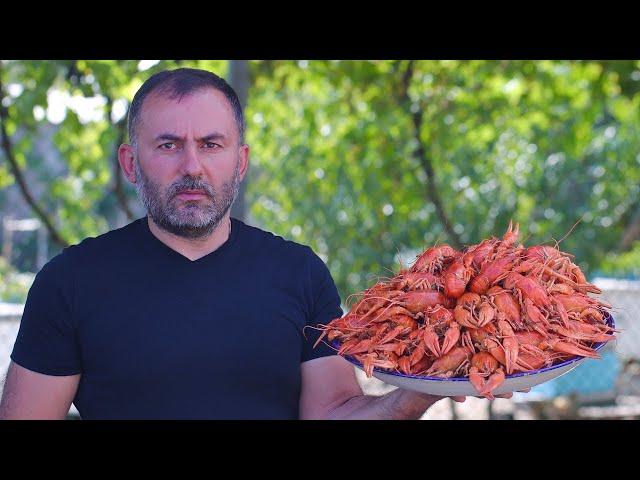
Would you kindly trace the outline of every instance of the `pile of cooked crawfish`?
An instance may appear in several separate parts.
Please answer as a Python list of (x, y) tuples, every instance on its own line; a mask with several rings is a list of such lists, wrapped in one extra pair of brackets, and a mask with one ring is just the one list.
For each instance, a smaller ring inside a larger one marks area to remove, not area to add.
[(588, 295), (602, 291), (588, 282), (580, 268), (572, 262), (573, 256), (547, 245), (525, 247), (518, 242), (519, 226), (510, 224), (503, 237), (488, 239), (459, 251), (445, 244), (427, 249), (418, 256), (410, 268), (403, 269), (392, 278), (380, 281), (357, 296), (358, 300), (346, 315), (321, 326), (322, 333), (316, 345), (324, 338), (337, 344), (337, 354), (353, 357), (362, 364), (368, 377), (372, 376), (374, 368), (421, 376), (452, 377), (467, 377), (480, 395), (493, 400), (492, 391), (503, 383), (506, 375), (548, 367), (576, 356), (600, 358), (593, 348), (594, 343), (611, 341), (616, 331), (605, 322), (611, 306)]

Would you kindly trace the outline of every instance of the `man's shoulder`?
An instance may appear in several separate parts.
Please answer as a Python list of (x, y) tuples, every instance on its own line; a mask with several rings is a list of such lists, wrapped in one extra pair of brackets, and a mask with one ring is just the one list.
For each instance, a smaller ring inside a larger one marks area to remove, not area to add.
[(295, 260), (301, 260), (310, 257), (317, 256), (310, 246), (288, 239), (283, 236), (256, 226), (251, 225), (239, 220), (233, 219), (240, 224), (247, 242), (247, 244), (258, 251), (267, 252), (271, 255), (282, 255)]
[(67, 246), (54, 256), (41, 268), (36, 277), (36, 281), (40, 284), (52, 282), (56, 284), (70, 280), (78, 272), (84, 270), (95, 271), (95, 267), (102, 268), (106, 265), (113, 264), (113, 258), (117, 258), (122, 251), (123, 246), (132, 244), (131, 240), (134, 236), (133, 231), (138, 227), (137, 220), (125, 226), (94, 237), (87, 237), (78, 243)]
[(60, 254), (51, 260), (74, 262), (72, 263), (85, 262), (91, 259), (96, 259), (108, 257), (112, 253), (116, 255), (122, 253), (121, 248), (131, 246), (134, 239), (139, 232), (140, 223), (146, 219), (141, 219), (135, 220), (122, 227), (114, 229), (93, 237), (88, 237), (75, 244), (65, 247)]

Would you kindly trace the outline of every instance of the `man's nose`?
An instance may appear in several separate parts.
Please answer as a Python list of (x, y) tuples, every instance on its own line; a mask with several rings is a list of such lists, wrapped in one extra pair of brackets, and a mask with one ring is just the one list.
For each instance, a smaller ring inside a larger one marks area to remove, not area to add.
[(203, 172), (203, 170), (197, 146), (193, 145), (186, 145), (183, 151), (182, 165), (182, 174), (195, 177), (200, 176)]

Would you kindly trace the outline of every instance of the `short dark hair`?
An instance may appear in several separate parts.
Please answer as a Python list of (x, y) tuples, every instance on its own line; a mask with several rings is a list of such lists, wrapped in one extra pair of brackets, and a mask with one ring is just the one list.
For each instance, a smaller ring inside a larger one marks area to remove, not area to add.
[(140, 112), (145, 98), (150, 94), (155, 92), (161, 95), (167, 95), (169, 99), (179, 98), (205, 88), (212, 88), (223, 93), (230, 104), (235, 118), (239, 134), (239, 142), (244, 143), (245, 122), (241, 104), (235, 91), (224, 79), (211, 72), (199, 69), (187, 68), (177, 68), (179, 69), (161, 71), (148, 78), (135, 94), (128, 113), (128, 130), (130, 142), (136, 143), (136, 132), (139, 122)]

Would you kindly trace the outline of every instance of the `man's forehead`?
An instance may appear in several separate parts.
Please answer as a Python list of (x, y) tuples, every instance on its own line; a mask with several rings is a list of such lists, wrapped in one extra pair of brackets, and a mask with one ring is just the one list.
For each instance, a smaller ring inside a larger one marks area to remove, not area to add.
[[(158, 128), (165, 130), (172, 127), (177, 128), (184, 124), (196, 123), (211, 128), (215, 127), (219, 130), (225, 127), (232, 127), (235, 121), (233, 111), (229, 103), (223, 93), (214, 89), (201, 89), (181, 96), (170, 95), (170, 93), (156, 92), (151, 93), (145, 100), (142, 106), (140, 118), (141, 126), (145, 126), (154, 130)], [(175, 125), (167, 125), (168, 122)]]
[(233, 115), (231, 106), (224, 94), (218, 90), (210, 88), (205, 88), (196, 90), (192, 92), (177, 95), (173, 92), (158, 91), (150, 93), (144, 101), (140, 112), (144, 114), (144, 110), (157, 109), (163, 109), (176, 110), (182, 107), (192, 107), (213, 108), (217, 110), (224, 110)]

